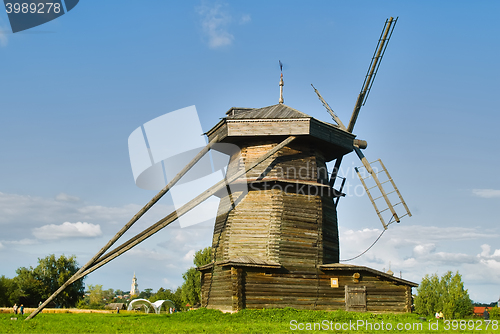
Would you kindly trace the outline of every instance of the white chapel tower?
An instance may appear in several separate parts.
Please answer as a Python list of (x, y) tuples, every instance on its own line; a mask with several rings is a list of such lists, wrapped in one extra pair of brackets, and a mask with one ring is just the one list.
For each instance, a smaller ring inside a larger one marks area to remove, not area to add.
[(131, 297), (133, 295), (138, 295), (139, 293), (138, 285), (136, 276), (134, 271), (134, 274), (131, 287), (130, 293)]

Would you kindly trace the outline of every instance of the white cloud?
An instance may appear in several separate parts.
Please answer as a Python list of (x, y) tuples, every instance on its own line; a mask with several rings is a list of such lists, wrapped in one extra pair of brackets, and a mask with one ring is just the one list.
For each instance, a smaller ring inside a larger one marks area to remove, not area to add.
[(193, 261), (194, 257), (196, 251), (193, 249), (190, 250), (184, 255), (183, 260), (188, 261)]
[(161, 262), (174, 260), (173, 259), (173, 257), (166, 252), (159, 252), (153, 249), (153, 250), (148, 249), (140, 247), (140, 248), (136, 246), (137, 247), (133, 248), (127, 252), (131, 255), (144, 259), (148, 259)]
[(495, 249), (493, 253), (493, 254), (490, 255), (491, 250), (491, 246), (487, 244), (482, 244), (484, 245), (481, 245), (482, 252), (476, 256), (479, 258), (497, 261), (500, 263), (500, 249)]
[(7, 46), (8, 42), (7, 31), (9, 31), (9, 30), (5, 24), (4, 24), (2, 19), (0, 19), (0, 46), (3, 47)]
[(223, 5), (219, 3), (213, 4), (211, 6), (205, 3), (197, 8), (197, 13), (202, 17), (201, 22), (204, 34), (208, 37), (208, 41), (209, 47), (214, 48), (230, 45), (234, 39), (234, 36), (227, 31), (227, 27), (231, 20), (231, 15), (227, 12), (223, 10)]
[[(127, 222), (140, 210), (141, 206), (134, 204), (130, 204), (119, 207), (108, 207), (96, 205), (83, 206), (78, 208), (77, 211), (81, 220), (86, 219), (84, 220), (97, 219), (107, 221), (110, 223), (123, 223), (123, 226)], [(160, 205), (156, 205), (154, 209), (158, 209)], [(150, 210), (152, 213), (153, 209)]]
[[(0, 30), (0, 46), (4, 47), (6, 46), (8, 41), (7, 36), (4, 31)], [(3, 28), (1, 27), (0, 27), (1, 30)]]
[(243, 25), (244, 24), (251, 22), (251, 16), (247, 14), (245, 15), (243, 15), (240, 20), (239, 23)]
[(97, 237), (103, 234), (99, 225), (90, 224), (85, 222), (77, 222), (75, 223), (65, 222), (60, 225), (56, 225), (52, 224), (33, 229), (33, 234), (36, 238), (41, 239), (48, 240), (52, 240), (64, 238), (81, 237)]
[(499, 198), (500, 196), (500, 190), (490, 189), (473, 189), (472, 192), (475, 196), (485, 198)]
[(481, 245), (482, 251), (479, 255), (478, 253), (478, 257), (489, 257), (489, 254), (491, 249), (490, 245), (486, 244), (482, 244), (484, 245)]
[(4, 246), (0, 241), (0, 249), (4, 248)]
[(427, 243), (429, 244), (424, 244), (416, 245), (413, 249), (413, 253), (417, 256), (424, 256), (429, 254), (435, 251), (436, 247), (435, 244), (431, 243)]
[(65, 193), (61, 193), (57, 195), (55, 199), (59, 201), (73, 202), (77, 202), (81, 199), (75, 196), (72, 196)]
[(31, 239), (25, 238), (24, 239), (18, 240), (7, 240), (9, 241), (2, 240), (3, 243), (7, 245), (19, 245), (23, 246), (28, 245), (32, 245), (37, 243), (39, 242), (35, 239)]
[[(114, 207), (110, 207), (95, 205), (88, 205), (76, 197), (62, 193), (53, 198), (48, 198), (14, 194), (0, 193), (0, 225), (9, 225), (9, 232), (16, 235), (10, 235), (6, 238), (12, 240), (22, 238), (25, 230), (56, 222), (65, 221), (85, 221), (93, 223), (99, 223), (104, 226), (107, 224), (124, 224), (130, 220), (139, 210), (142, 206), (134, 204), (130, 204)], [(163, 217), (165, 212), (171, 212), (171, 206), (158, 204), (148, 212), (148, 222), (151, 218), (158, 219)]]

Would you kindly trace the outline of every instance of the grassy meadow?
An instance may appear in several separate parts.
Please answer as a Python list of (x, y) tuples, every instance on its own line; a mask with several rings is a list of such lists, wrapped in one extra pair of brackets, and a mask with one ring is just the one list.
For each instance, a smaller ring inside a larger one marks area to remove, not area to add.
[(429, 319), (424, 322), (415, 314), (382, 314), (356, 313), (341, 311), (328, 312), (320, 311), (304, 311), (288, 308), (284, 309), (252, 310), (243, 310), (237, 313), (231, 314), (213, 310), (201, 309), (194, 311), (158, 315), (154, 314), (130, 313), (126, 312), (106, 314), (94, 313), (43, 313), (38, 315), (30, 321), (24, 321), (27, 315), (21, 316), (17, 315), (17, 320), (12, 320), (13, 314), (0, 314), (0, 333), (329, 333), (489, 333), (500, 333), (497, 322), (496, 328), (491, 322), (488, 330), (481, 319), (473, 319), (467, 324), (462, 323), (462, 330), (459, 323), (446, 325), (442, 320), (438, 322), (434, 319)]

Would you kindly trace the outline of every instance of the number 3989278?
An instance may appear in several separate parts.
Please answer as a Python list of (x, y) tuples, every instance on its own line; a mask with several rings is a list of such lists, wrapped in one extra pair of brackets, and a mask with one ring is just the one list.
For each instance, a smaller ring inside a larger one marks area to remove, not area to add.
[(61, 11), (61, 7), (60, 3), (55, 3), (48, 2), (44, 3), (37, 3), (39, 4), (33, 3), (5, 3), (7, 14), (14, 13), (40, 13), (40, 14), (53, 12), (54, 13), (58, 13)]

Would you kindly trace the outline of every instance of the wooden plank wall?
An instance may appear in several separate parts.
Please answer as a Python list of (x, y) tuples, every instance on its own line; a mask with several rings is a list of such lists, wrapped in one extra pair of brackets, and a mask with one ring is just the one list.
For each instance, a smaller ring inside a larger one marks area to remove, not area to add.
[(321, 264), (321, 224), (318, 223), (322, 221), (321, 212), (321, 199), (317, 196), (312, 196), (290, 193), (282, 193), (283, 210), (280, 222), (279, 255), (280, 263), (290, 270), (296, 270), (316, 273), (316, 266)]
[(315, 119), (311, 119), (310, 126), (310, 134), (315, 137), (329, 142), (339, 146), (345, 150), (343, 153), (345, 154), (352, 151), (354, 135), (348, 134), (342, 130), (336, 129), (326, 125), (320, 121)]
[(213, 270), (208, 270), (202, 273), (201, 299), (201, 306), (213, 309), (218, 309), (224, 312), (233, 312), (233, 299), (232, 301), (233, 292), (231, 275), (231, 271), (218, 266), (214, 266)]
[(278, 215), (281, 209), (277, 199), (279, 195), (280, 191), (271, 189), (272, 190), (254, 191), (250, 191), (245, 197), (230, 214), (227, 226), (227, 230), (224, 242), (228, 245), (224, 248), (224, 259), (227, 260), (242, 256), (250, 256), (273, 261), (277, 259), (277, 253), (275, 245), (275, 240), (280, 237), (277, 232)]
[[(214, 230), (213, 245), (215, 262), (242, 256), (250, 256), (294, 266), (307, 266), (314, 271), (318, 264), (338, 262), (339, 249), (336, 212), (331, 196), (309, 196), (307, 187), (300, 189), (303, 193), (285, 192), (282, 184), (257, 184), (253, 183), (244, 197), (230, 213), (226, 213), (231, 204), (230, 200), (227, 196), (222, 198)], [(263, 179), (264, 182), (267, 177), (297, 179), (301, 180), (327, 182), (328, 178), (325, 162), (318, 150), (305, 143), (290, 147), (286, 147), (278, 153), (279, 157), (270, 158), (268, 164), (272, 162), (272, 168)], [(241, 164), (249, 164), (277, 144), (261, 141), (254, 146), (241, 149), (241, 159), (232, 158), (228, 174), (241, 168)], [(249, 173), (248, 177), (255, 179), (261, 176), (265, 169), (265, 165)], [(289, 191), (298, 191), (295, 187)]]
[(309, 134), (310, 123), (310, 119), (305, 118), (303, 119), (283, 119), (275, 120), (277, 119), (267, 120), (263, 119), (251, 120), (227, 120), (227, 132), (229, 136), (259, 136), (282, 135), (305, 135)]
[[(326, 165), (324, 155), (311, 143), (298, 141), (298, 143), (292, 143), (275, 154), (256, 167), (247, 174), (247, 178), (253, 179), (266, 177), (274, 179), (279, 178), (294, 180), (301, 180), (318, 182), (324, 184), (328, 184), (328, 178)], [(230, 176), (237, 172), (239, 169), (250, 165), (267, 152), (277, 145), (276, 140), (270, 139), (265, 140), (252, 140), (252, 146), (241, 146), (241, 159), (232, 158), (228, 171), (228, 175)], [(245, 163), (245, 166), (240, 165)]]
[[(352, 273), (340, 272), (326, 274), (312, 275), (285, 273), (259, 272), (254, 269), (246, 269), (244, 295), (245, 293), (245, 307), (258, 309), (263, 308), (277, 308), (292, 307), (300, 309), (315, 309), (326, 310), (345, 309), (345, 286), (366, 286), (367, 312), (409, 312), (411, 304), (411, 288), (403, 285), (398, 285), (393, 282), (381, 279), (368, 275), (363, 275), (358, 284), (353, 282)], [(339, 288), (331, 288), (330, 283), (331, 276), (339, 279)]]
[(322, 264), (338, 263), (340, 259), (340, 249), (338, 229), (338, 224), (336, 208), (331, 197), (321, 196), (322, 214)]

